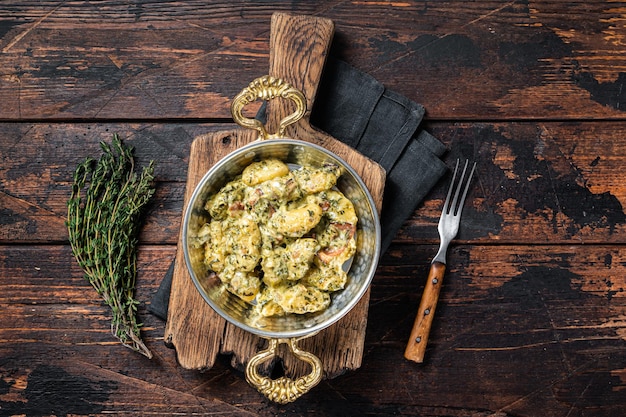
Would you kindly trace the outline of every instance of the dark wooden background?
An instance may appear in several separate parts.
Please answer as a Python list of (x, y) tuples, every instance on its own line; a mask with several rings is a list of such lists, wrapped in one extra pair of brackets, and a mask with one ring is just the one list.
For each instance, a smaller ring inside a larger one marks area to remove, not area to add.
[[(356, 1), (280, 2), (232, 0), (228, 2), (59, 1), (0, 2), (0, 415), (137, 415), (364, 415), (576, 417), (626, 415), (626, 178), (626, 3), (609, 1)], [(328, 17), (337, 25), (331, 54), (374, 76), (389, 88), (426, 106), (425, 127), (448, 146), (447, 165), (460, 156), (478, 161), (477, 173), (458, 239), (449, 252), (449, 265), (424, 365), (405, 361), (403, 353), (437, 241), (436, 222), (448, 182), (441, 182), (406, 223), (381, 261), (372, 288), (363, 367), (322, 383), (298, 402), (285, 406), (271, 404), (253, 390), (225, 356), (207, 372), (183, 370), (176, 362), (175, 352), (163, 344), (164, 323), (146, 310), (175, 254), (191, 141), (200, 134), (234, 128), (229, 113), (229, 100), (251, 80), (267, 72), (270, 16), (277, 11)], [(109, 334), (109, 311), (90, 287), (71, 255), (64, 224), (73, 168), (85, 157), (99, 155), (98, 141), (109, 141), (115, 132), (135, 147), (140, 164), (156, 159), (157, 192), (141, 236), (137, 294), (146, 342), (156, 355), (151, 361), (120, 346)]]

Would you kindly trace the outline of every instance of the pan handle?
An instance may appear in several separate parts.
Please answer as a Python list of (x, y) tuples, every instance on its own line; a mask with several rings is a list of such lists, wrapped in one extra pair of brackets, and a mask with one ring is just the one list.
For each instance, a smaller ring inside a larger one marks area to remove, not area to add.
[[(297, 347), (298, 338), (291, 338), (287, 339), (269, 339), (269, 347), (265, 350), (259, 352), (251, 358), (246, 367), (246, 379), (249, 384), (253, 386), (270, 400), (280, 404), (286, 404), (294, 401), (314, 387), (321, 381), (323, 366), (321, 360), (310, 352), (303, 351)], [(281, 343), (285, 343), (296, 358), (309, 364), (312, 368), (309, 374), (298, 378), (294, 380), (284, 376), (274, 380), (259, 374), (257, 369), (260, 364), (270, 360), (277, 355), (278, 348)]]
[[(258, 130), (260, 140), (277, 138), (281, 138), (285, 136), (285, 130), (287, 126), (300, 120), (304, 115), (306, 111), (306, 100), (303, 94), (298, 90), (280, 78), (265, 75), (254, 80), (235, 97), (231, 104), (231, 113), (235, 122), (243, 127)], [(273, 134), (268, 133), (264, 125), (258, 120), (245, 117), (242, 113), (243, 108), (247, 105), (259, 99), (268, 101), (278, 97), (290, 99), (296, 103), (296, 110), (291, 114), (282, 119), (279, 124), (278, 132)]]

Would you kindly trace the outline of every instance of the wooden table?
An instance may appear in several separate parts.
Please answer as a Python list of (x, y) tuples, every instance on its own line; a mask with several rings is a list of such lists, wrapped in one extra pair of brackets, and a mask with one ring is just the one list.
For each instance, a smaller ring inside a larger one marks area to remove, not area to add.
[[(626, 4), (613, 2), (509, 1), (408, 1), (234, 2), (23, 2), (0, 8), (0, 415), (251, 415), (588, 416), (626, 416), (626, 180), (626, 94), (622, 92), (626, 76)], [(427, 107), (426, 128), (448, 146), (447, 165), (461, 155), (478, 161), (477, 174), (459, 236), (449, 251), (449, 264), (424, 364), (408, 362), (402, 357), (437, 240), (436, 224), (448, 181), (442, 181), (406, 222), (390, 249), (383, 255), (371, 291), (365, 351), (361, 368), (322, 383), (299, 401), (285, 406), (273, 405), (252, 389), (224, 356), (206, 372), (184, 370), (163, 341), (164, 323), (146, 310), (175, 255), (191, 143), (198, 135), (231, 128), (229, 101), (249, 81), (267, 72), (270, 16), (275, 11), (322, 16), (336, 22), (331, 54), (374, 76), (387, 87)], [(73, 168), (87, 156), (99, 155), (99, 140), (109, 141), (115, 132), (135, 147), (139, 163), (156, 160), (157, 192), (141, 235), (137, 292), (146, 343), (156, 356), (151, 361), (119, 345), (109, 333), (109, 310), (86, 282), (70, 251), (64, 224)]]

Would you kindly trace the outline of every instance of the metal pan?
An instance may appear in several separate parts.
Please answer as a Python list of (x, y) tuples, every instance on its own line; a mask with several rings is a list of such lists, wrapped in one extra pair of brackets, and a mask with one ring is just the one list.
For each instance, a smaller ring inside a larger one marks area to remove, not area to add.
[[(297, 347), (297, 341), (302, 338), (309, 337), (330, 326), (346, 315), (357, 303), (368, 288), (375, 273), (380, 253), (380, 224), (374, 201), (362, 179), (345, 161), (333, 153), (320, 146), (294, 138), (285, 138), (285, 129), (289, 124), (297, 122), (306, 112), (305, 98), (299, 91), (280, 79), (264, 76), (253, 81), (234, 99), (231, 108), (234, 120), (243, 127), (259, 130), (259, 139), (231, 153), (216, 163), (204, 176), (196, 187), (188, 205), (182, 226), (184, 256), (191, 277), (197, 289), (208, 304), (227, 321), (247, 331), (269, 340), (269, 347), (255, 355), (246, 365), (246, 377), (249, 383), (271, 400), (280, 403), (288, 403), (298, 398), (320, 382), (322, 378), (322, 363), (316, 356)], [(348, 271), (348, 281), (344, 289), (333, 294), (330, 306), (322, 312), (303, 315), (290, 314), (285, 316), (264, 318), (251, 317), (249, 304), (227, 291), (219, 279), (209, 271), (203, 261), (204, 257), (203, 250), (194, 246), (193, 241), (200, 227), (210, 219), (204, 207), (207, 198), (244, 170), (251, 162), (272, 157), (279, 159), (291, 166), (321, 166), (330, 162), (342, 168), (342, 174), (336, 186), (353, 204), (358, 218), (356, 238), (357, 249)], [(242, 108), (258, 99), (271, 100), (276, 98), (290, 99), (296, 103), (296, 111), (281, 121), (277, 133), (270, 135), (260, 121), (242, 116)], [(279, 345), (285, 343), (296, 358), (311, 364), (311, 373), (294, 380), (288, 377), (271, 379), (258, 373), (259, 365), (272, 359), (277, 353)]]

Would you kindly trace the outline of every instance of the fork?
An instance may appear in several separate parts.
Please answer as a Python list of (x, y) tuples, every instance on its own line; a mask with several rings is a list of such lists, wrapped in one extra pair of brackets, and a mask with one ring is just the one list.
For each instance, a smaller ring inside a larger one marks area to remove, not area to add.
[[(455, 189), (455, 182), (459, 168), (459, 160), (457, 160), (453, 176), (442, 211), (438, 226), (440, 241), (439, 249), (432, 262), (417, 314), (404, 355), (406, 359), (421, 363), (424, 359), (426, 347), (446, 267), (446, 256), (448, 245), (458, 232), (463, 206), (476, 165), (474, 163), (462, 189), (469, 161), (466, 161)], [(460, 193), (463, 188), (463, 192), (459, 200)]]

